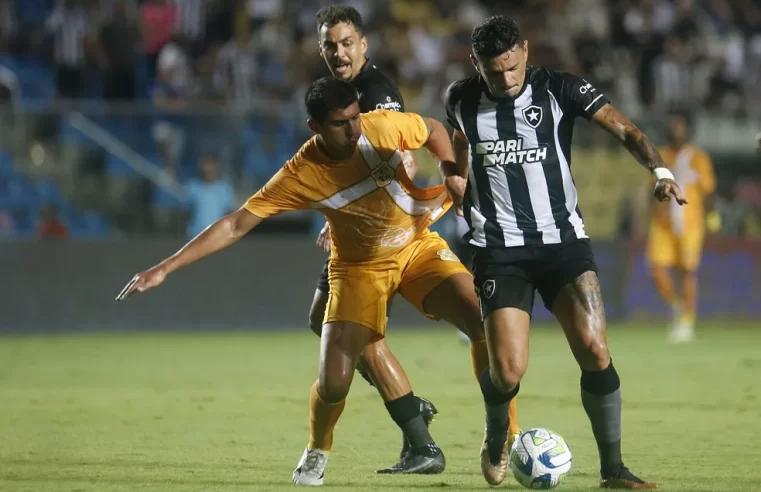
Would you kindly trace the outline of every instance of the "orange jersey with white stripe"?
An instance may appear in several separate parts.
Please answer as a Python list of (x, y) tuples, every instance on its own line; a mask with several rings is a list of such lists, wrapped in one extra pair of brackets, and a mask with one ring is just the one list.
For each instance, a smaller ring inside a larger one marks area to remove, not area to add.
[(716, 184), (712, 162), (710, 156), (701, 149), (693, 145), (686, 145), (677, 151), (671, 147), (664, 147), (660, 149), (660, 153), (666, 165), (672, 172), (685, 197), (688, 201), (688, 205), (680, 206), (673, 200), (662, 203), (656, 203), (653, 216), (653, 221), (669, 228), (675, 233), (679, 234), (693, 230), (702, 230), (705, 218), (704, 205), (704, 197), (714, 192)]
[(415, 186), (407, 176), (402, 165), (401, 152), (405, 150), (416, 150), (424, 145), (428, 137), (427, 126), (418, 114), (380, 110), (360, 115), (363, 134), (353, 156), (347, 160), (335, 161), (326, 156), (318, 146), (316, 136), (309, 140), (266, 185), (248, 200), (244, 208), (260, 217), (266, 218), (285, 211), (314, 208), (323, 213), (331, 225), (332, 257), (351, 262), (368, 261), (388, 257), (420, 235), (449, 209), (452, 203), (443, 185), (422, 189)]

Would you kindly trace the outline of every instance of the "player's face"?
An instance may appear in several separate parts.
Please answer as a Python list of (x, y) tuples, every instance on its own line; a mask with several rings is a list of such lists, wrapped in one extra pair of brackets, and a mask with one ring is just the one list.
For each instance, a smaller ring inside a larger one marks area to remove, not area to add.
[(675, 145), (682, 145), (688, 140), (688, 125), (684, 118), (680, 117), (675, 117), (670, 120), (668, 131), (668, 137), (670, 142)]
[(321, 122), (313, 120), (309, 120), (308, 124), (313, 131), (317, 134), (322, 143), (327, 154), (334, 159), (347, 159), (353, 155), (355, 151), (360, 137), (362, 133), (360, 121), (360, 110), (358, 102), (355, 102), (346, 108), (330, 112), (325, 120)]
[(359, 73), (366, 60), (367, 42), (366, 38), (358, 33), (353, 24), (344, 22), (329, 27), (322, 25), (319, 31), (319, 47), (321, 55), (333, 75), (347, 81), (353, 80)]
[(524, 85), (528, 52), (528, 45), (527, 40), (513, 49), (494, 58), (481, 60), (471, 53), (471, 60), (485, 82), (492, 95), (496, 97), (517, 97)]

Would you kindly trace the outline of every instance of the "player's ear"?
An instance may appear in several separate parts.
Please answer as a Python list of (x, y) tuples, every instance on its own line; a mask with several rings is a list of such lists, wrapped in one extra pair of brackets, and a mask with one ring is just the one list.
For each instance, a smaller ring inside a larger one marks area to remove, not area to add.
[(471, 62), (476, 69), (476, 70), (480, 72), (477, 59), (473, 53), (472, 53), (469, 55)]
[(319, 123), (315, 120), (311, 119), (307, 119), (307, 124), (311, 131), (316, 134), (319, 133)]
[(366, 54), (368, 48), (366, 36), (363, 35), (360, 40), (360, 43), (362, 54)]
[(527, 61), (528, 59), (529, 49), (528, 44), (528, 40), (524, 40), (522, 44), (522, 46), (524, 54), (524, 61)]

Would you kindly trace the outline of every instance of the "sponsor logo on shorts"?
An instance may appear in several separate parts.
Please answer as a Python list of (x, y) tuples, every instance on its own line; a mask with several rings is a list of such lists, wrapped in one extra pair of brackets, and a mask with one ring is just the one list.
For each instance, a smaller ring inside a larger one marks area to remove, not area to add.
[(442, 249), (442, 250), (437, 251), (437, 255), (439, 256), (441, 260), (446, 261), (459, 261), (459, 260), (455, 254), (450, 250), (446, 249)]
[(490, 279), (483, 283), (482, 290), (483, 294), (485, 298), (490, 299), (496, 291), (496, 284), (494, 279)]

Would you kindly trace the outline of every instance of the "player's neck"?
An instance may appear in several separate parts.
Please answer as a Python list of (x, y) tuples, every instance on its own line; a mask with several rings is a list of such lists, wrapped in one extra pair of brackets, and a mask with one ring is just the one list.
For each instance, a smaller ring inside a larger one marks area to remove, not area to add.
[(316, 139), (318, 150), (325, 156), (330, 160), (338, 162), (347, 160), (347, 159), (351, 158), (354, 153), (354, 150), (350, 154), (332, 150), (327, 146), (322, 138), (318, 135)]

